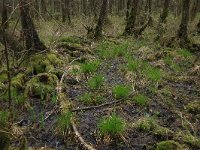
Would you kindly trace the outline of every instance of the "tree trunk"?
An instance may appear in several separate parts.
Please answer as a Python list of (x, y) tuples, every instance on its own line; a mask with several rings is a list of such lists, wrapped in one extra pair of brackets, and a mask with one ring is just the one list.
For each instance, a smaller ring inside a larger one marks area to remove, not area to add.
[(103, 26), (104, 26), (107, 15), (108, 0), (103, 0), (101, 8), (101, 10), (97, 25), (95, 31), (95, 33), (94, 37), (97, 38), (101, 37), (102, 36)]
[(155, 41), (158, 41), (163, 35), (165, 30), (163, 24), (164, 23), (166, 23), (166, 19), (168, 15), (169, 8), (170, 0), (165, 0), (164, 2), (162, 14), (161, 13), (160, 18), (157, 28), (158, 34), (156, 38), (155, 37)]
[(194, 0), (193, 3), (193, 4), (190, 11), (190, 19), (192, 22), (195, 18), (197, 14), (199, 5), (200, 5), (200, 1), (198, 0)]
[(200, 18), (199, 21), (197, 25), (197, 32), (199, 36), (200, 34)]
[(41, 0), (40, 3), (40, 7), (42, 16), (45, 18), (47, 17), (47, 10), (45, 0)]
[(61, 4), (62, 14), (62, 21), (63, 23), (66, 22), (66, 17), (67, 19), (66, 14), (67, 16), (66, 7), (67, 7), (66, 0), (61, 0)]
[(21, 19), (22, 33), (25, 39), (25, 43), (27, 51), (28, 50), (45, 50), (46, 48), (46, 47), (40, 40), (37, 32), (34, 25), (33, 21), (30, 16), (29, 11), (29, 6), (26, 1), (27, 0), (20, 0), (20, 15)]
[(181, 23), (179, 27), (178, 33), (178, 37), (183, 41), (187, 41), (188, 37), (188, 32), (187, 34), (188, 30), (189, 14), (189, 8), (190, 0), (183, 0), (182, 9), (182, 18)]
[(40, 13), (39, 4), (38, 0), (35, 0), (34, 5), (36, 11), (35, 16), (37, 18), (38, 18)]
[(4, 30), (8, 28), (8, 14), (6, 6), (5, 1), (3, 0), (2, 5), (2, 21), (1, 25)]
[(148, 4), (149, 18), (149, 23), (148, 21), (149, 25), (148, 23), (149, 26), (153, 26), (153, 22), (152, 13), (152, 0), (147, 0)]
[(160, 22), (158, 23), (165, 23), (166, 21), (167, 16), (168, 18), (168, 14), (169, 8), (170, 0), (165, 0), (164, 2), (163, 11), (160, 17)]
[(134, 31), (136, 20), (137, 13), (139, 0), (133, 0), (132, 5), (131, 11), (129, 15), (128, 16), (126, 25), (124, 34), (127, 35), (131, 35), (135, 32)]

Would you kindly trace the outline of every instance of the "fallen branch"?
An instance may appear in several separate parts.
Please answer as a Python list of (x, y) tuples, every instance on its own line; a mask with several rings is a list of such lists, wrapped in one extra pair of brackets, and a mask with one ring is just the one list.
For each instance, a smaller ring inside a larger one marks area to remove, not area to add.
[[(123, 99), (113, 101), (106, 103), (104, 103), (100, 105), (94, 106), (85, 107), (73, 109), (70, 111), (74, 112), (86, 110), (96, 109), (107, 106), (114, 104), (117, 104), (123, 102), (125, 98), (121, 98)], [(128, 97), (132, 95), (134, 93), (131, 93)]]
[(121, 102), (125, 99), (121, 99), (121, 100), (114, 101), (106, 103), (96, 106), (92, 106), (79, 108), (73, 109), (70, 111), (74, 112), (86, 110), (96, 109), (107, 106), (114, 104), (122, 103)]
[(74, 122), (72, 121), (71, 120), (72, 127), (74, 132), (76, 136), (79, 140), (83, 146), (89, 150), (97, 150), (90, 145), (86, 143), (84, 139), (83, 139), (81, 135), (78, 131)]

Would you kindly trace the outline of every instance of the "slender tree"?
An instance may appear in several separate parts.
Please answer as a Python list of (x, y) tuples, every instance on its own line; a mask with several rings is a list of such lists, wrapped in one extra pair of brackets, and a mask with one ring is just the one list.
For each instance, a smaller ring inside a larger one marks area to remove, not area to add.
[(95, 29), (95, 33), (94, 37), (97, 38), (101, 37), (102, 36), (103, 26), (104, 26), (107, 15), (108, 0), (103, 0), (101, 8), (101, 10), (98, 21), (97, 25)]
[(166, 21), (167, 16), (168, 18), (168, 14), (169, 8), (170, 0), (165, 0), (164, 2), (162, 14), (160, 15), (160, 19), (159, 23), (165, 23)]
[(189, 8), (190, 0), (183, 0), (182, 9), (182, 16), (181, 23), (179, 27), (178, 34), (178, 38), (179, 38), (183, 41), (187, 41), (188, 37), (188, 30), (189, 14)]
[(40, 0), (40, 8), (42, 16), (46, 19), (47, 15), (47, 9), (45, 0)]
[(200, 6), (200, 1), (198, 0), (193, 0), (193, 2), (190, 12), (190, 19), (192, 22), (195, 18), (197, 14), (199, 6)]
[(170, 0), (166, 0), (164, 1), (163, 10), (160, 16), (159, 22), (157, 28), (158, 34), (155, 40), (157, 41), (158, 40), (162, 37), (164, 32), (164, 28), (163, 23), (166, 23), (166, 20), (168, 16), (169, 7), (170, 3)]
[(199, 21), (197, 25), (197, 32), (200, 36), (200, 18)]
[(37, 0), (34, 1), (34, 6), (36, 13), (35, 12), (35, 17), (38, 18), (40, 13), (39, 5), (39, 1)]
[(66, 5), (66, 0), (61, 0), (61, 4), (62, 14), (62, 22), (66, 22), (66, 17), (67, 19), (66, 15), (67, 15), (66, 11), (67, 3)]
[(8, 39), (6, 37), (6, 30), (8, 22), (7, 9), (5, 4), (5, 0), (3, 0), (2, 11), (3, 9), (2, 16), (2, 25), (0, 27), (0, 31), (2, 38), (1, 42), (2, 42), (5, 48), (4, 51), (6, 62), (7, 71), (8, 85), (8, 93), (9, 107), (11, 113), (12, 111), (12, 104), (11, 89), (11, 81), (10, 66), (8, 52), (7, 41)]
[[(131, 12), (128, 14), (127, 15), (127, 20), (125, 29), (124, 34), (127, 35), (132, 35), (134, 32), (136, 20), (137, 13), (139, 0), (132, 0), (131, 8)], [(128, 7), (129, 5), (130, 1), (128, 1), (127, 4)]]
[(2, 5), (2, 21), (1, 25), (3, 29), (7, 29), (8, 27), (8, 11), (7, 13), (8, 10), (7, 9), (5, 0), (3, 0)]
[(25, 39), (26, 49), (29, 50), (45, 50), (46, 48), (46, 47), (40, 40), (37, 32), (34, 25), (33, 21), (30, 16), (29, 11), (29, 6), (26, 1), (27, 0), (20, 0), (20, 14), (21, 20), (22, 32)]

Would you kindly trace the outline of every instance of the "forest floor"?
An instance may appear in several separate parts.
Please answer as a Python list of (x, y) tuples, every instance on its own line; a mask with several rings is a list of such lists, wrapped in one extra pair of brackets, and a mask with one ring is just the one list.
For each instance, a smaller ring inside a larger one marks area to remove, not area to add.
[[(66, 37), (58, 42), (56, 50), (51, 57), (45, 54), (38, 54), (38, 58), (34, 58), (31, 60), (34, 67), (30, 74), (25, 66), (24, 72), (30, 75), (25, 79), (23, 86), (24, 93), (30, 98), (21, 106), (18, 99), (16, 106), (20, 111), (15, 113), (21, 115), (15, 120), (18, 129), (27, 140), (28, 146), (33, 148), (60, 149), (84, 149), (79, 140), (74, 137), (74, 133), (71, 127), (65, 132), (59, 130), (64, 126), (58, 120), (61, 112), (66, 108), (72, 113), (72, 119), (85, 142), (92, 145), (96, 150), (125, 150), (158, 149), (159, 145), (169, 149), (192, 149), (196, 150), (200, 149), (200, 72), (198, 63), (193, 67), (193, 62), (196, 56), (185, 49), (161, 47), (159, 44), (142, 39), (134, 40), (130, 38), (118, 37), (120, 38), (108, 38), (100, 42), (94, 43), (83, 38), (73, 37)], [(100, 131), (100, 123), (103, 118), (108, 118), (115, 115), (123, 120), (124, 126), (124, 131), (118, 135), (103, 135)], [(44, 62), (45, 68), (50, 67), (48, 71), (43, 68), (36, 68), (37, 65), (41, 66), (46, 57), (54, 64), (47, 67), (48, 62)], [(59, 91), (58, 83), (62, 78), (62, 93), (65, 96), (56, 95), (55, 89)], [(45, 87), (49, 81), (54, 80), (54, 74), (59, 78), (52, 83), (54, 90), (49, 87)], [(19, 139), (13, 139), (13, 147), (19, 146)], [(39, 89), (39, 95), (37, 89), (41, 85), (32, 82), (40, 82), (46, 85)], [(49, 75), (52, 70), (60, 70), (53, 74)], [(3, 108), (6, 103), (2, 103), (0, 107)], [(18, 78), (22, 76), (18, 74)]]

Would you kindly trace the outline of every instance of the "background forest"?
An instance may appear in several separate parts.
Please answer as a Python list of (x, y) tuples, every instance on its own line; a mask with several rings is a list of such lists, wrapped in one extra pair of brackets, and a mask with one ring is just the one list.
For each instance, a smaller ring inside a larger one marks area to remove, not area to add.
[(0, 137), (0, 150), (77, 150), (82, 149), (97, 150), (200, 150), (200, 0), (194, 0), (0, 0)]

